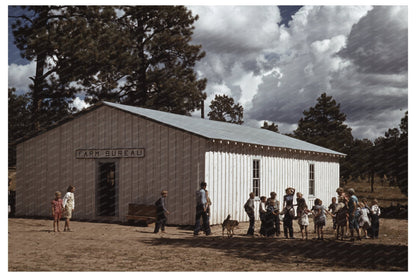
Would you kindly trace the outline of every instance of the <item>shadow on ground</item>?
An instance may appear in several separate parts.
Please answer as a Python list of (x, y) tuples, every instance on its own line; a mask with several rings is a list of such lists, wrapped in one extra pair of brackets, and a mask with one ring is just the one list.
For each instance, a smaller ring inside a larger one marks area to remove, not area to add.
[[(370, 243), (355, 243), (347, 241), (325, 240), (324, 241), (312, 240), (307, 241), (278, 239), (243, 237), (224, 238), (222, 237), (201, 237), (179, 239), (173, 238), (159, 238), (145, 241), (145, 243), (155, 246), (160, 245), (176, 247), (177, 246), (196, 248), (211, 248), (217, 251), (240, 258), (250, 259), (256, 262), (270, 262), (290, 265), (283, 271), (293, 271), (308, 270), (308, 265), (318, 264), (322, 267), (324, 271), (329, 271), (338, 270), (335, 268), (346, 268), (359, 271), (408, 271), (408, 247), (404, 245), (390, 245)], [(303, 265), (298, 267), (295, 265)]]

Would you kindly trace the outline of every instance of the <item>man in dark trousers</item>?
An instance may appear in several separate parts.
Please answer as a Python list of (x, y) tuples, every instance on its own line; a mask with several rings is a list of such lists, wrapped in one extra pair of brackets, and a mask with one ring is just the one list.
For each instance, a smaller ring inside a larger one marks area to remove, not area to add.
[(196, 193), (196, 215), (195, 222), (194, 235), (196, 236), (198, 235), (201, 228), (201, 224), (200, 222), (201, 216), (203, 221), (202, 226), (202, 230), (204, 231), (206, 235), (210, 235), (211, 233), (208, 216), (207, 213), (207, 202), (206, 189), (207, 185), (205, 182), (201, 182), (200, 187), (200, 191), (199, 189)]
[(254, 234), (255, 215), (254, 212), (255, 207), (254, 204), (254, 200), (255, 196), (253, 192), (252, 191), (249, 195), (249, 199), (247, 201), (244, 206), (245, 211), (247, 214), (249, 218), (249, 227), (247, 233), (247, 235), (249, 235), (253, 236)]
[(165, 200), (169, 192), (165, 190), (161, 192), (162, 197), (158, 199), (155, 204), (157, 208), (157, 217), (155, 226), (154, 233), (158, 233), (160, 228), (163, 234), (164, 232), (165, 234), (165, 225), (167, 220), (166, 215), (168, 215), (171, 213), (166, 209), (166, 205)]

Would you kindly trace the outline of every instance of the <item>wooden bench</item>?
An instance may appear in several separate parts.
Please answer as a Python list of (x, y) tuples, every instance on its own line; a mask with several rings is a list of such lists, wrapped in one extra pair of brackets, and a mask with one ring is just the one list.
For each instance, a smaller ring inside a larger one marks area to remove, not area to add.
[(156, 221), (157, 213), (157, 209), (155, 205), (148, 205), (133, 203), (129, 203), (128, 206), (128, 214), (126, 218), (129, 223), (134, 223), (134, 221), (138, 221), (145, 222), (147, 226), (147, 224), (152, 223)]

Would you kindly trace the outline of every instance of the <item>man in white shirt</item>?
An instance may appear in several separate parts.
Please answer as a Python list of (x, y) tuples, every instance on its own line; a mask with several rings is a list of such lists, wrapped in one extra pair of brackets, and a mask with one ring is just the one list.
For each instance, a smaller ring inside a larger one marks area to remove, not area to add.
[(195, 222), (194, 235), (198, 235), (201, 228), (201, 222), (200, 224), (201, 215), (203, 220), (202, 225), (202, 229), (205, 233), (206, 235), (210, 235), (211, 233), (208, 216), (207, 213), (207, 205), (206, 188), (207, 184), (205, 182), (201, 182), (200, 187), (200, 191), (199, 189), (196, 193), (196, 215)]

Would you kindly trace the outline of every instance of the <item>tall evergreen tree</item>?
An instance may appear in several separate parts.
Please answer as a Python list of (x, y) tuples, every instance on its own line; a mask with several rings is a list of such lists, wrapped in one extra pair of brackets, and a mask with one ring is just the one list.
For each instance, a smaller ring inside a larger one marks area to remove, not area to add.
[(15, 88), (9, 88), (8, 91), (8, 150), (8, 163), (10, 167), (16, 164), (16, 148), (14, 143), (16, 139), (23, 137), (31, 127), (29, 105), (30, 98), (26, 94), (22, 95), (15, 95)]
[(103, 19), (106, 14), (106, 21), (110, 22), (109, 10), (108, 6), (103, 8), (87, 6), (76, 7), (72, 6), (31, 6), (21, 7), (22, 13), (16, 17), (16, 21), (12, 26), (16, 46), (21, 52), (23, 58), (36, 62), (36, 68), (35, 75), (30, 78), (33, 82), (30, 86), (30, 96), (31, 100), (30, 107), (33, 125), (33, 129), (38, 130), (43, 126), (51, 123), (70, 113), (69, 105), (74, 98), (76, 93), (80, 91), (80, 87), (76, 86), (75, 82), (97, 72), (97, 67), (91, 66), (99, 53), (95, 39), (103, 33), (103, 28), (97, 29), (97, 26), (104, 26)]
[[(316, 105), (303, 112), (304, 117), (299, 120), (298, 127), (294, 132), (294, 136), (299, 139), (318, 145), (343, 153), (348, 155), (351, 150), (351, 146), (353, 142), (352, 130), (344, 123), (346, 119), (346, 115), (340, 111), (340, 105), (333, 98), (324, 93), (317, 99)], [(340, 160), (340, 172), (341, 178), (346, 182), (353, 170), (353, 166), (346, 158)]]
[(244, 109), (239, 103), (235, 103), (233, 98), (226, 95), (215, 95), (215, 99), (211, 101), (210, 107), (211, 110), (208, 114), (209, 119), (212, 120), (227, 122), (238, 124), (243, 124), (243, 113)]
[(379, 157), (383, 158), (378, 160), (376, 156), (373, 159), (376, 164), (377, 171), (380, 176), (386, 175), (389, 179), (391, 185), (398, 185), (402, 192), (406, 194), (408, 193), (408, 112), (406, 112), (404, 117), (401, 120), (400, 127), (396, 128), (388, 129), (384, 137), (380, 137), (375, 140), (375, 151)]
[(206, 95), (203, 91), (206, 85), (206, 79), (198, 79), (194, 70), (195, 63), (204, 57), (205, 52), (201, 51), (201, 46), (190, 44), (194, 28), (193, 23), (199, 18), (182, 6), (167, 7), (163, 6), (130, 6), (121, 8), (123, 13), (116, 21), (116, 32), (110, 33), (108, 38), (109, 42), (122, 42), (115, 47), (107, 47), (107, 56), (103, 57), (102, 66), (99, 74), (89, 79), (85, 84), (88, 88), (88, 94), (92, 96), (90, 102), (108, 99), (126, 104), (151, 108), (181, 114), (189, 114), (200, 106)]
[(346, 115), (340, 111), (340, 106), (332, 97), (323, 93), (317, 100), (316, 105), (303, 112), (304, 117), (299, 120), (298, 127), (294, 132), (295, 137), (299, 139), (331, 149), (336, 151), (343, 152), (347, 151), (348, 147), (352, 144), (353, 138), (350, 128), (344, 123), (346, 119)]
[(401, 132), (399, 140), (398, 151), (399, 155), (398, 159), (399, 165), (398, 163), (397, 182), (400, 188), (403, 193), (408, 194), (408, 112), (406, 111), (405, 116), (401, 120), (400, 128)]

